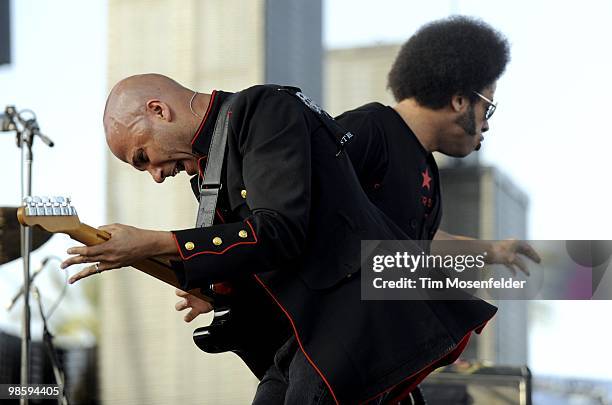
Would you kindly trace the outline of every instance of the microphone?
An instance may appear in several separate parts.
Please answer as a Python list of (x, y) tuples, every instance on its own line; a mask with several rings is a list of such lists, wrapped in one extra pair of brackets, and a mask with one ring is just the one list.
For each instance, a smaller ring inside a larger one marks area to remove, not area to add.
[(32, 118), (25, 121), (25, 127), (30, 130), (33, 136), (38, 136), (44, 143), (50, 147), (54, 147), (54, 142), (49, 138), (45, 135), (40, 132), (40, 129), (37, 122), (35, 118)]
[[(30, 277), (30, 283), (34, 281), (34, 280), (38, 275), (45, 267), (49, 261), (55, 258), (54, 256), (48, 256), (42, 260), (41, 265)], [(22, 286), (19, 291), (15, 294), (11, 301), (6, 306), (6, 310), (9, 311), (11, 310), (19, 298), (23, 295), (24, 291), (24, 287)]]
[(48, 137), (41, 132), (37, 122), (35, 116), (29, 119), (25, 120), (16, 109), (14, 106), (6, 106), (4, 113), (0, 113), (0, 132), (14, 131), (18, 131), (17, 122), (18, 122), (26, 129), (30, 132), (32, 137), (37, 136), (47, 145), (50, 147), (54, 147), (54, 142)]

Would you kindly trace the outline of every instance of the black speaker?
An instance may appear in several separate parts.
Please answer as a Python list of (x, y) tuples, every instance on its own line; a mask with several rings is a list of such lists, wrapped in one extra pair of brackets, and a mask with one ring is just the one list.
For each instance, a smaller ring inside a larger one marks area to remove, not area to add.
[(10, 0), (0, 0), (0, 65), (7, 64), (11, 62), (11, 39), (10, 35), (11, 33), (10, 14)]
[(437, 370), (421, 383), (420, 387), (428, 405), (532, 405), (532, 378), (530, 370), (525, 366), (520, 367), (510, 366), (488, 366), (478, 362), (461, 361)]
[[(64, 369), (67, 395), (70, 404), (99, 405), (100, 401), (98, 389), (98, 380), (97, 351), (96, 347), (89, 348), (79, 347), (65, 348), (57, 346), (58, 359)], [(0, 384), (18, 384), (20, 380), (21, 354), (21, 341), (20, 337), (5, 333), (0, 330)], [(55, 378), (50, 360), (42, 342), (33, 341), (31, 345), (30, 384), (55, 384)], [(52, 403), (56, 401), (40, 400), (30, 400), (31, 405)], [(18, 401), (11, 402), (0, 398), (0, 405), (17, 403)]]

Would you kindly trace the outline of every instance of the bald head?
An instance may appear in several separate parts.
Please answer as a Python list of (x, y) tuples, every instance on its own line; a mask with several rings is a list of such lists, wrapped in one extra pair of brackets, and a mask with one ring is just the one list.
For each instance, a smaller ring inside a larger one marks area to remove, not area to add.
[[(141, 170), (150, 159), (148, 155), (157, 154), (160, 160), (176, 159), (176, 151), (183, 155), (191, 153), (191, 139), (201, 120), (190, 109), (190, 100), (194, 101), (194, 108), (203, 108), (207, 106), (208, 99), (205, 94), (199, 94), (181, 85), (171, 78), (158, 74), (143, 74), (128, 77), (118, 82), (112, 89), (107, 99), (103, 119), (104, 128), (108, 145), (115, 156)], [(198, 100), (191, 99), (195, 95), (199, 95)]]
[(193, 92), (167, 76), (151, 73), (131, 76), (121, 80), (113, 87), (107, 99), (103, 119), (103, 123), (107, 139), (115, 134), (124, 127), (129, 128), (135, 121), (143, 118), (147, 111), (147, 102), (153, 100), (162, 101), (169, 105), (176, 104), (178, 100)]

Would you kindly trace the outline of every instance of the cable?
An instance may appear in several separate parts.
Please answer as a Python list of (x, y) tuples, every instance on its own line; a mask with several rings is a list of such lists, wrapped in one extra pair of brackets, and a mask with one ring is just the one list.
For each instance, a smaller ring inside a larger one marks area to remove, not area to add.
[[(51, 308), (47, 313), (46, 316), (47, 320), (49, 320), (63, 299), (66, 293), (68, 284), (68, 278), (69, 278), (67, 269), (64, 271), (65, 275), (65, 280), (63, 288), (55, 302), (53, 304)], [(55, 260), (60, 262), (63, 260), (57, 256), (49, 256), (45, 259), (47, 259), (47, 263), (51, 260)]]

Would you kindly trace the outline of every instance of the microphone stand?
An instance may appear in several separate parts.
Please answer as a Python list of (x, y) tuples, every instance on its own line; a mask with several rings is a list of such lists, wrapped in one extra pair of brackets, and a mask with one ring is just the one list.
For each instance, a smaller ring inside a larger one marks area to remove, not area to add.
[(46, 318), (43, 311), (40, 293), (35, 285), (33, 288), (33, 294), (38, 302), (38, 306), (42, 321), (43, 321), (43, 340), (47, 354), (51, 362), (56, 382), (60, 389), (60, 396), (58, 399), (58, 405), (68, 405), (68, 399), (65, 392), (65, 375), (58, 358), (57, 352), (53, 344), (53, 335), (49, 332)]
[[(1, 131), (16, 131), (16, 137), (17, 145), (21, 150), (21, 194), (22, 202), (31, 196), (32, 167), (33, 159), (32, 147), (34, 138), (37, 135), (41, 136), (35, 117), (28, 120), (24, 120), (14, 106), (7, 106), (5, 110), (6, 122), (3, 122)], [(23, 259), (23, 276), (24, 306), (22, 322), (21, 361), (20, 385), (28, 385), (30, 381), (31, 349), (31, 335), (30, 331), (31, 319), (29, 296), (30, 288), (30, 256), (32, 248), (32, 241), (31, 228), (21, 225), (21, 252)], [(28, 405), (28, 399), (26, 398), (20, 398), (20, 405)], [(53, 143), (50, 144), (45, 141), (49, 146), (53, 146)]]
[[(21, 238), (22, 246), (21, 251), (23, 259), (24, 299), (23, 322), (23, 332), (21, 348), (21, 386), (29, 384), (30, 380), (31, 352), (31, 329), (30, 298), (30, 258), (32, 247), (32, 241), (31, 228), (21, 225)], [(28, 196), (32, 195), (31, 186), (33, 155), (32, 150), (33, 138), (27, 129), (22, 132), (17, 131), (17, 142), (22, 151), (21, 158), (22, 165), (21, 174), (21, 195), (22, 201)], [(22, 405), (27, 405), (28, 399), (20, 399)]]

